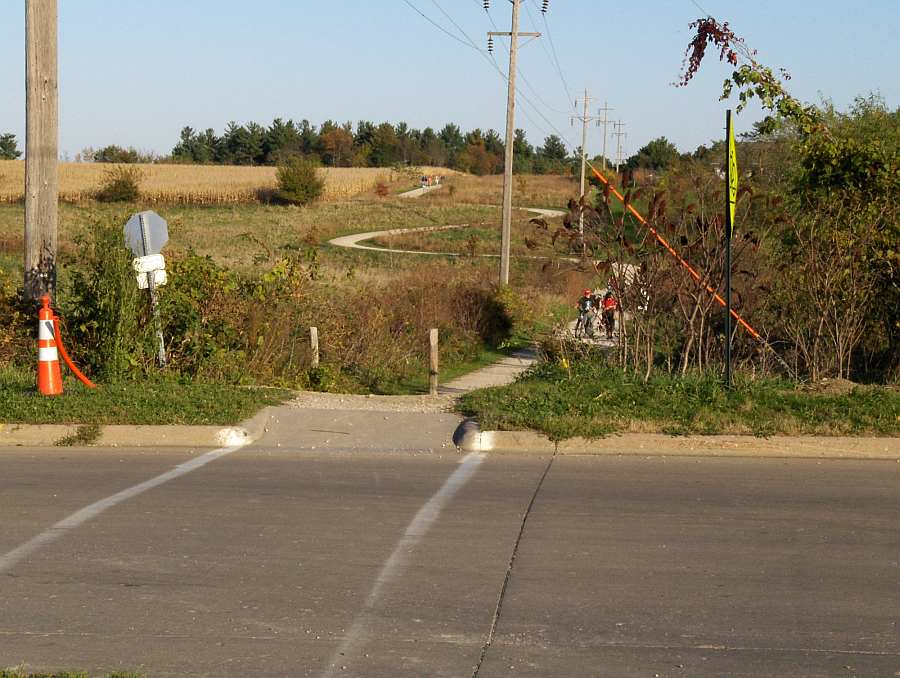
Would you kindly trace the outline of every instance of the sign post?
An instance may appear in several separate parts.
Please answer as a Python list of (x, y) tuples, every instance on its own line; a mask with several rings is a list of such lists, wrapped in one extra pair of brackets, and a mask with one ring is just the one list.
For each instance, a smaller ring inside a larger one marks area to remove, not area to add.
[(725, 335), (725, 379), (726, 387), (730, 389), (732, 385), (732, 357), (731, 353), (732, 333), (732, 307), (731, 282), (732, 256), (731, 245), (738, 185), (738, 176), (732, 119), (732, 112), (729, 108), (726, 112), (726, 146), (727, 150), (726, 167), (726, 180), (725, 241), (725, 304), (726, 310)]
[(167, 283), (164, 258), (159, 252), (168, 240), (167, 222), (153, 211), (145, 211), (132, 216), (125, 225), (124, 232), (126, 244), (136, 256), (133, 262), (134, 269), (137, 274), (138, 284), (141, 289), (149, 289), (152, 313), (154, 317), (159, 345), (158, 360), (160, 367), (166, 367), (167, 362), (159, 308), (157, 287)]

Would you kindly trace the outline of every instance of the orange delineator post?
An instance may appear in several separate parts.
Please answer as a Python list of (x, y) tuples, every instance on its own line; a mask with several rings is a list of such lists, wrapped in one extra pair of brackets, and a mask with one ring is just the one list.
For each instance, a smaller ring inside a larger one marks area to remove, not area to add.
[(80, 381), (86, 386), (90, 388), (96, 388), (96, 385), (81, 372), (71, 359), (68, 354), (61, 339), (59, 328), (60, 321), (58, 316), (54, 316), (54, 324), (56, 344), (60, 354), (64, 361), (75, 376)]
[(49, 296), (45, 295), (41, 297), (42, 306), (39, 312), (38, 335), (38, 367), (37, 382), (40, 393), (44, 395), (58, 395), (63, 393), (62, 381), (56, 339), (55, 319), (52, 311), (49, 306), (50, 300)]
[[(703, 285), (706, 289), (722, 307), (726, 307), (726, 303), (716, 290), (702, 280), (700, 275), (644, 218), (631, 204), (626, 204), (626, 208), (636, 219), (650, 231), (661, 245), (680, 262), (683, 267), (699, 282)], [(624, 196), (594, 167), (590, 165), (592, 172), (621, 202), (625, 204)], [(766, 343), (762, 336), (747, 323), (733, 308), (730, 315), (755, 338), (761, 342)]]

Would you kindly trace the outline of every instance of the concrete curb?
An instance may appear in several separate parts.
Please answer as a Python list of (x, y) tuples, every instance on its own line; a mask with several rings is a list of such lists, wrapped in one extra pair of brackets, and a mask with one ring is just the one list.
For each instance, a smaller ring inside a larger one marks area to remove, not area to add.
[(453, 442), (462, 451), (522, 454), (536, 453), (580, 456), (686, 456), (774, 458), (900, 460), (900, 438), (831, 437), (817, 436), (777, 436), (766, 438), (742, 435), (700, 436), (677, 436), (629, 433), (596, 439), (573, 438), (557, 442), (542, 434), (529, 431), (482, 431), (475, 419), (465, 419), (453, 434)]
[[(247, 444), (260, 438), (267, 429), (273, 408), (267, 406), (249, 419), (234, 427), (209, 426), (153, 425), (102, 425), (99, 437), (89, 446), (106, 447), (211, 447), (216, 448)], [(69, 424), (61, 425), (0, 424), (0, 447), (50, 447), (58, 445), (62, 439), (76, 434), (84, 425)]]

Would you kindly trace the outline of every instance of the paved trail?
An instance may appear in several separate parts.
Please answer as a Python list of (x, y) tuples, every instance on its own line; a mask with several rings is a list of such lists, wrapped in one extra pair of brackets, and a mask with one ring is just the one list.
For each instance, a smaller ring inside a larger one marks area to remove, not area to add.
[[(362, 244), (365, 242), (376, 238), (396, 235), (467, 228), (470, 224), (453, 224), (449, 225), (409, 228), (401, 228), (366, 232), (343, 236), (329, 240), (329, 244), (339, 247), (389, 253), (456, 257), (465, 255), (458, 252), (442, 252), (399, 249), (378, 246), (373, 244)], [(527, 211), (546, 217), (558, 217), (567, 213), (561, 210), (537, 208), (523, 208)], [(438, 186), (418, 189), (399, 195), (403, 198), (415, 198), (442, 187)], [(499, 254), (479, 254), (480, 257), (499, 257)]]

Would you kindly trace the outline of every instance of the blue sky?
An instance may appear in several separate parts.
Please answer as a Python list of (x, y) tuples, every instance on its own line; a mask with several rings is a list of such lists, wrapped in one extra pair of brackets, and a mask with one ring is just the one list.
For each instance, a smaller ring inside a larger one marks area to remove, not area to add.
[[(505, 128), (506, 85), (482, 54), (442, 33), (402, 0), (140, 0), (60, 0), (60, 150), (73, 155), (85, 147), (114, 143), (167, 154), (185, 125), (221, 132), (228, 121), (269, 123), (274, 117), (306, 119), (317, 125), (326, 119), (389, 121), (439, 128), (451, 120), (465, 128)], [(545, 24), (539, 12), (540, 0), (525, 0), (521, 30), (540, 30), (546, 35), (521, 49), (520, 70), (532, 87), (520, 82), (521, 90), (536, 106), (520, 105), (517, 126), (525, 128), (532, 143), (540, 143), (547, 134), (558, 130), (571, 145), (580, 144), (580, 129), (571, 128), (568, 114), (584, 87), (615, 109), (610, 117), (624, 120), (629, 154), (654, 137), (665, 135), (684, 151), (722, 135), (725, 105), (717, 97), (728, 70), (710, 52), (697, 78), (685, 89), (673, 87), (689, 37), (688, 23), (704, 14), (692, 0), (651, 0), (615, 3), (583, 0), (551, 0)], [(900, 106), (900, 40), (900, 0), (789, 0), (732, 1), (696, 0), (710, 14), (728, 22), (765, 64), (790, 70), (790, 90), (802, 100), (815, 101), (825, 95), (843, 109), (858, 95), (878, 90), (892, 107)], [(24, 145), (24, 0), (5, 0), (0, 9), (0, 132), (13, 131)], [(478, 0), (407, 0), (414, 6), (465, 42), (441, 8), (482, 48), (492, 24)], [(492, 0), (490, 15), (502, 30), (509, 30), (510, 3)], [(749, 109), (736, 120), (739, 133), (760, 117), (758, 109)], [(591, 128), (588, 150), (599, 153), (602, 141), (600, 129)], [(504, 71), (507, 61), (498, 42), (496, 60)], [(563, 75), (554, 66), (553, 47)]]

